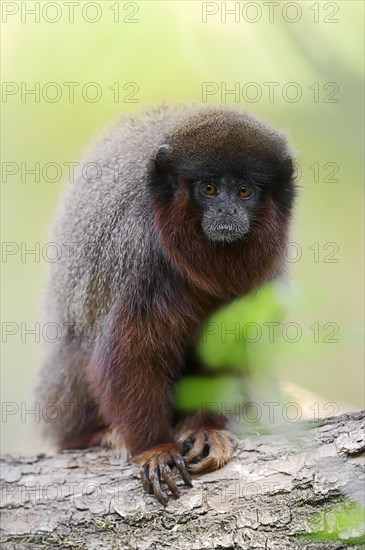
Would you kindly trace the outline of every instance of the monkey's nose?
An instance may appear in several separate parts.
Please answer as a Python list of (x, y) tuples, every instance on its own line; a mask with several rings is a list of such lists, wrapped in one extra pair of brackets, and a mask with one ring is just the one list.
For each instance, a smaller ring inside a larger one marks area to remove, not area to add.
[[(230, 210), (225, 210), (224, 214), (227, 216), (232, 216), (237, 214), (237, 208), (232, 209), (234, 210), (228, 209)], [(222, 208), (218, 208), (218, 213), (222, 214), (221, 213), (223, 212)]]

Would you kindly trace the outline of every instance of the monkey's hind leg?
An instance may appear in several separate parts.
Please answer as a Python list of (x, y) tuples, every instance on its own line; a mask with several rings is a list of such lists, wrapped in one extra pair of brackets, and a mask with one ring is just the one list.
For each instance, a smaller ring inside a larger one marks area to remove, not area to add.
[(80, 433), (70, 434), (66, 434), (62, 440), (59, 446), (60, 451), (68, 450), (83, 449), (100, 446), (109, 446), (109, 442), (105, 439), (108, 438), (109, 428), (107, 427), (90, 424), (89, 426), (85, 425)]
[(209, 414), (201, 412), (187, 418), (181, 427), (178, 438), (178, 442), (181, 446), (183, 456), (189, 471), (193, 473), (202, 473), (214, 471), (222, 467), (230, 461), (233, 457), (237, 442), (235, 436), (225, 429), (227, 419), (223, 415)]
[(40, 423), (41, 433), (48, 438), (59, 451), (65, 450), (80, 449), (96, 446), (102, 444), (102, 439), (108, 427), (100, 413), (98, 405), (88, 388), (85, 373), (85, 365), (89, 360), (89, 355), (84, 353), (81, 347), (66, 340), (49, 349), (39, 376), (38, 384), (35, 390), (35, 396), (40, 405), (43, 412)]

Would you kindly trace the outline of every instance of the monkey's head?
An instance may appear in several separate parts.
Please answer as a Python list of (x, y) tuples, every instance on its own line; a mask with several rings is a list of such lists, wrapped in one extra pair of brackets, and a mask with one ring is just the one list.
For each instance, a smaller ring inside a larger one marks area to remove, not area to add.
[(247, 237), (256, 223), (260, 222), (267, 213), (269, 203), (276, 207), (281, 216), (289, 216), (295, 192), (293, 180), (293, 166), (292, 155), (284, 135), (244, 112), (240, 112), (229, 109), (216, 108), (207, 110), (202, 110), (181, 121), (158, 148), (154, 161), (155, 174), (151, 181), (151, 187), (154, 197), (162, 204), (175, 205), (175, 212), (185, 209), (184, 224), (198, 224), (205, 237), (212, 241), (227, 244)]

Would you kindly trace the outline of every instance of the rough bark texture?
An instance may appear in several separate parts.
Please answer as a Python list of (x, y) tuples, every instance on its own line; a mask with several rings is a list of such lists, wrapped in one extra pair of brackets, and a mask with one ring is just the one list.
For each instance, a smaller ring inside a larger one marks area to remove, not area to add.
[(357, 412), (327, 419), (310, 425), (295, 424), (290, 432), (247, 437), (242, 442), (233, 461), (220, 471), (195, 478), (193, 490), (183, 488), (180, 500), (171, 500), (166, 510), (151, 497), (142, 493), (137, 473), (128, 465), (121, 465), (120, 459), (109, 450), (69, 452), (53, 456), (34, 456), (10, 455), (2, 457), (2, 549), (43, 548), (120, 549), (247, 549), (360, 549), (365, 541), (360, 509), (360, 520), (351, 526), (339, 519), (336, 510), (342, 509), (341, 516), (354, 508), (353, 502), (364, 504), (365, 412)]

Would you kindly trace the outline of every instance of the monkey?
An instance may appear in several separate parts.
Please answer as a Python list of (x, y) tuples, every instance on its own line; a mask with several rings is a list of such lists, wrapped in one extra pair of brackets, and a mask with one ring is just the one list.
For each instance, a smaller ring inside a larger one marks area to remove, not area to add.
[(45, 434), (59, 450), (81, 449), (108, 443), (126, 450), (133, 464), (139, 467), (143, 488), (165, 506), (171, 497), (180, 497), (179, 479), (190, 488), (193, 474), (213, 471), (229, 462), (234, 454), (235, 442), (227, 428), (227, 417), (199, 410), (183, 420), (174, 408), (173, 389), (187, 370), (200, 374), (204, 368), (194, 354), (194, 348), (204, 322), (219, 308), (251, 292), (280, 275), (285, 268), (285, 252), (296, 193), (293, 153), (285, 133), (275, 129), (246, 111), (224, 106), (168, 106), (164, 105), (123, 117), (93, 144), (76, 170), (74, 180), (67, 185), (52, 227), (52, 240), (62, 247), (62, 257), (50, 266), (44, 301), (44, 320), (62, 327), (60, 338), (49, 343), (39, 377), (36, 399), (46, 407), (48, 415), (43, 424)]

